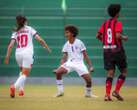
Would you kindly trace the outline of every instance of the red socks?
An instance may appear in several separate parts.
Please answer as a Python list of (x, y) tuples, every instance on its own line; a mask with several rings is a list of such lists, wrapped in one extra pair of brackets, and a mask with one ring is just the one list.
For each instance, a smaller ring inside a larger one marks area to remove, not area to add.
[(125, 79), (126, 77), (122, 75), (121, 74), (118, 78), (117, 82), (116, 83), (115, 90), (118, 94), (120, 90), (120, 89), (125, 81)]
[(106, 95), (109, 96), (110, 96), (112, 85), (113, 78), (109, 77), (107, 77), (106, 82)]
[[(115, 90), (118, 94), (120, 90), (120, 89), (125, 81), (126, 77), (122, 75), (121, 74), (118, 78), (117, 82), (116, 83)], [(112, 85), (113, 78), (109, 77), (107, 77), (106, 82), (106, 95), (109, 96), (110, 96)]]

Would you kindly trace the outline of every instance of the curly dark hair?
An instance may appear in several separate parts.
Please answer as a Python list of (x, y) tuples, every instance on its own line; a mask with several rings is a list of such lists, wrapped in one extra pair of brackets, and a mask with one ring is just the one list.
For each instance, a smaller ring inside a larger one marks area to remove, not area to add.
[(77, 27), (73, 25), (66, 25), (65, 27), (65, 31), (68, 31), (72, 33), (74, 38), (75, 37), (78, 35), (79, 31)]
[(110, 4), (108, 7), (107, 11), (108, 11), (109, 16), (114, 17), (119, 13), (121, 9), (121, 5), (119, 4)]
[(20, 30), (25, 24), (27, 20), (25, 16), (21, 15), (20, 15), (16, 16), (16, 18), (17, 27), (16, 31)]

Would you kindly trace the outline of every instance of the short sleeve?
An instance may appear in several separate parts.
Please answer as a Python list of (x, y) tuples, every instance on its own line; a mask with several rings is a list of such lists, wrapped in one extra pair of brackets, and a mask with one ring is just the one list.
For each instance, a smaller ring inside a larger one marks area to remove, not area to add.
[(17, 37), (17, 32), (13, 32), (11, 36), (11, 39), (16, 39)]
[(103, 34), (104, 30), (104, 22), (99, 29), (98, 32), (102, 34)]
[(122, 30), (122, 22), (119, 21), (116, 23), (115, 32), (120, 32), (121, 34)]
[(62, 51), (63, 53), (68, 51), (67, 44), (67, 42), (63, 47)]
[(80, 50), (82, 51), (86, 50), (86, 48), (83, 42), (81, 40), (80, 45)]
[(37, 32), (35, 29), (31, 27), (31, 35), (34, 36), (38, 33)]

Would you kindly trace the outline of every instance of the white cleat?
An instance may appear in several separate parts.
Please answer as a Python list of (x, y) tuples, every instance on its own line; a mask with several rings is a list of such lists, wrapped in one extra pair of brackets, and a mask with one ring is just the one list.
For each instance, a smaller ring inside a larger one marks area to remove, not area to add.
[(99, 96), (92, 94), (91, 93), (91, 97), (94, 98), (98, 98)]
[(85, 94), (85, 97), (88, 98), (97, 98), (99, 97), (93, 94)]
[(91, 95), (85, 95), (86, 98), (91, 98)]
[(64, 96), (64, 92), (59, 92), (54, 96), (56, 97), (60, 97)]

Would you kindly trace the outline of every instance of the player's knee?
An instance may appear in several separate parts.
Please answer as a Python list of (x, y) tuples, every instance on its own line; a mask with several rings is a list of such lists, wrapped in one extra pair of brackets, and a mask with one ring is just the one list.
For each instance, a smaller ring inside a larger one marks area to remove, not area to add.
[(109, 77), (113, 78), (114, 75), (112, 74), (108, 74), (107, 77)]
[(87, 88), (88, 87), (91, 87), (91, 80), (86, 80), (87, 85), (86, 83)]
[(55, 72), (55, 73), (57, 76), (60, 75), (60, 72), (56, 71)]
[(67, 73), (67, 70), (63, 68), (59, 68), (56, 70), (54, 70), (54, 73), (57, 75), (61, 75)]
[(61, 80), (62, 79), (62, 75), (63, 73), (59, 71), (56, 71), (55, 74), (56, 74), (56, 78), (57, 80)]
[(89, 74), (86, 74), (82, 75), (82, 76), (86, 83), (86, 87), (91, 87), (92, 84), (91, 79)]
[(113, 79), (114, 74), (114, 70), (108, 70), (107, 72), (107, 76), (110, 77), (112, 77)]
[(112, 84), (113, 80), (113, 78), (111, 77), (107, 77), (106, 80), (106, 85), (108, 82)]
[(61, 71), (57, 71), (55, 72), (56, 76), (61, 76), (63, 73)]
[(28, 76), (30, 72), (30, 69), (26, 68), (23, 68), (22, 70), (22, 74), (26, 76)]
[(121, 75), (126, 76), (127, 74), (127, 69), (123, 69), (122, 71), (121, 69)]

